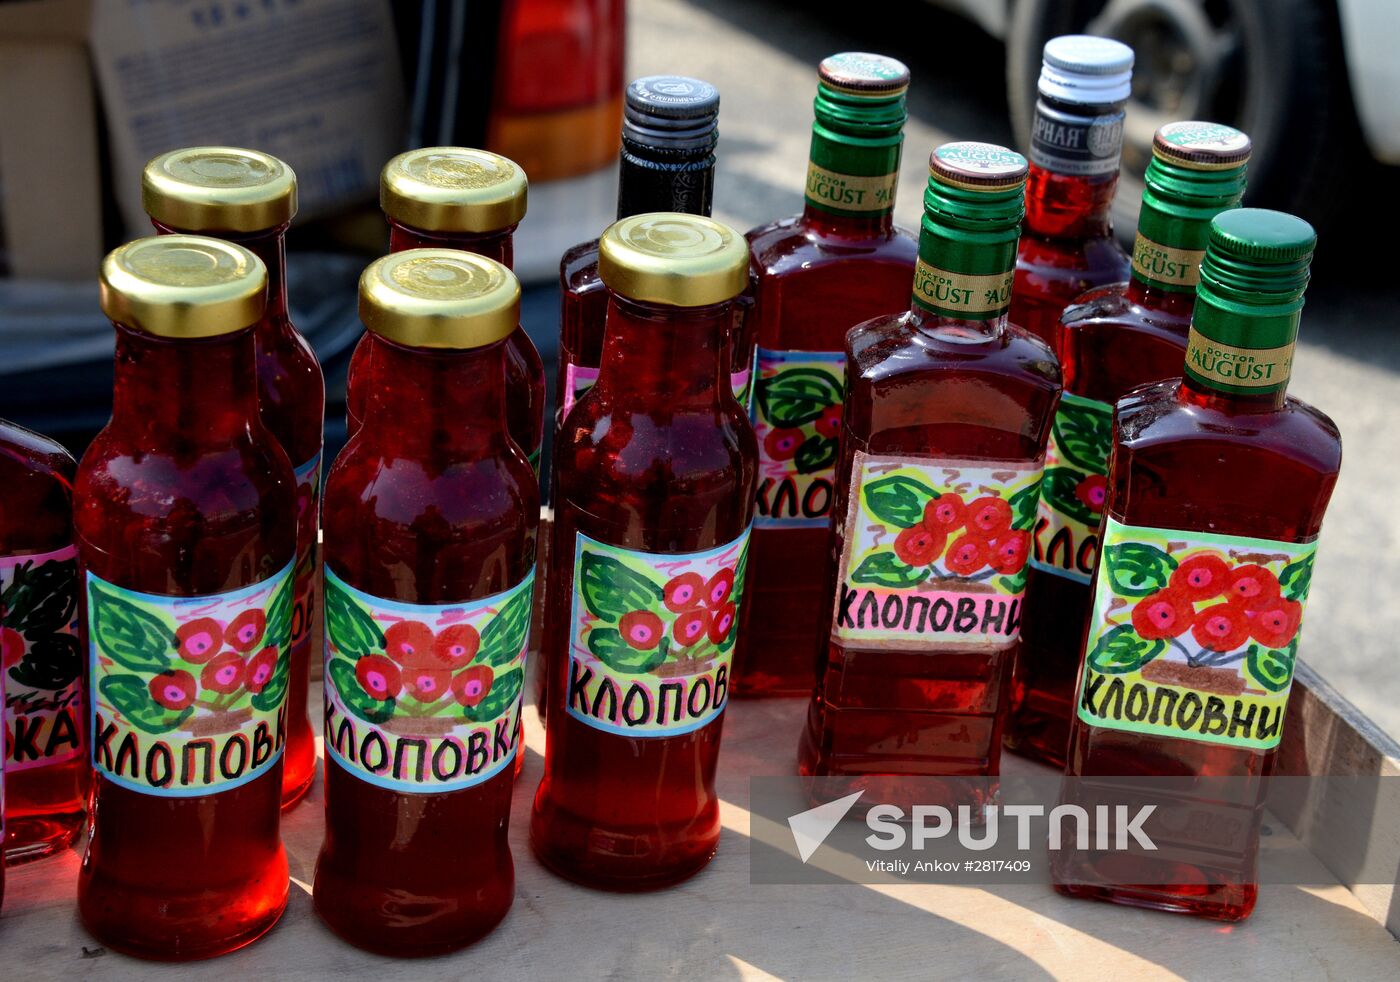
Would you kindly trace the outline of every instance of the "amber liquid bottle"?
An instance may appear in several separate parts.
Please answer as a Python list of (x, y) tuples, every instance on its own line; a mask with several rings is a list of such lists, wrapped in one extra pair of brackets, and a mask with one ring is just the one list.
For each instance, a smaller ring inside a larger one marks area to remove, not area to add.
[(289, 457), (261, 421), (257, 396), (255, 327), (264, 315), (266, 268), (249, 250), (216, 239), (172, 235), (134, 241), (110, 254), (102, 265), (102, 304), (117, 330), (113, 416), (82, 457), (75, 486), (75, 529), (87, 600), (95, 776), (86, 848), (78, 881), (78, 910), (87, 929), (106, 947), (147, 958), (181, 960), (219, 955), (253, 941), (275, 923), (287, 903), (288, 867), (279, 832), (297, 528), (295, 477)]
[(1066, 310), (1057, 329), (1065, 389), (1049, 442), (1026, 595), (1021, 654), (1016, 664), (1006, 742), (1008, 749), (1064, 767), (1073, 692), (1087, 619), (1106, 484), (1114, 403), (1132, 387), (1179, 376), (1210, 220), (1222, 210), (1237, 206), (1243, 193), (1250, 140), (1230, 127), (1205, 122), (1178, 122), (1162, 127), (1154, 137), (1154, 156), (1148, 167), (1130, 281), (1088, 291)]
[(1055, 38), (1046, 43), (1031, 136), (1025, 224), (1020, 242), (1010, 315), (1012, 321), (1056, 347), (1056, 326), (1063, 310), (1087, 289), (1126, 280), (1130, 261), (1113, 236), (1110, 212), (1119, 172), (1125, 103), (1130, 93), (1133, 50), (1114, 40), (1091, 36), (1072, 35)]
[(285, 234), (296, 211), (296, 176), (283, 161), (257, 151), (227, 147), (198, 147), (173, 151), (154, 158), (143, 171), (143, 204), (159, 233), (190, 233), (213, 236), (240, 244), (263, 260), (268, 275), (268, 300), (264, 315), (254, 333), (257, 349), (259, 413), (265, 427), (276, 437), (293, 462), (297, 479), (298, 534), (292, 631), (291, 679), (287, 700), (288, 741), (283, 764), (283, 808), (294, 806), (310, 789), (316, 770), (314, 738), (307, 706), (309, 668), (319, 610), (319, 514), (325, 399), (324, 379), (313, 350), (289, 319), (286, 285)]
[(368, 950), (400, 957), (438, 954), (464, 946), (487, 933), (505, 916), (513, 900), (514, 869), (507, 839), (532, 600), (538, 489), (529, 462), (506, 428), (504, 343), (518, 326), (520, 287), (508, 269), (490, 259), (453, 250), (416, 248), (386, 257), (369, 266), (361, 280), (359, 309), (377, 345), (370, 363), (364, 421), (329, 472), (325, 497), (327, 628), (325, 656), (326, 836), (316, 868), (314, 899), (319, 916), (341, 937)]
[[(454, 147), (432, 147), (405, 152), (388, 161), (381, 175), (380, 202), (390, 228), (390, 252), (416, 248), (451, 248), (480, 254), (510, 268), (513, 262), (513, 233), (527, 210), (527, 181), (525, 171), (511, 160), (486, 151)], [(507, 418), (512, 438), (524, 449), (537, 472), (543, 436), (545, 371), (538, 351), (524, 330), (517, 327), (506, 343)], [(374, 345), (372, 334), (364, 335), (353, 351), (347, 377), (347, 426), (349, 435), (358, 430), (367, 398), (364, 385)]]
[(1068, 752), (1067, 791), (1087, 793), (1122, 776), (1187, 779), (1181, 801), (1189, 806), (1193, 787), (1203, 809), (1227, 805), (1241, 830), (1228, 845), (1205, 850), (1186, 841), (1187, 858), (1162, 841), (1160, 855), (1071, 849), (1058, 854), (1052, 870), (1059, 891), (1069, 894), (1232, 921), (1247, 917), (1257, 901), (1257, 849), (1265, 780), (1273, 770), (1298, 653), (1299, 635), (1322, 519), (1341, 466), (1341, 440), (1330, 418), (1285, 394), (1315, 238), (1306, 222), (1277, 212), (1234, 208), (1212, 222), (1184, 363), (1184, 377), (1133, 390), (1117, 403), (1101, 547)]
[(585, 885), (618, 890), (647, 890), (683, 880), (706, 865), (718, 846), (720, 826), (715, 774), (745, 586), (757, 456), (751, 425), (729, 386), (726, 355), (733, 300), (747, 283), (748, 252), (742, 235), (701, 216), (656, 212), (619, 220), (600, 238), (600, 274), (611, 295), (600, 376), (569, 413), (556, 453), (556, 502), (542, 655), (550, 675), (545, 774), (534, 799), (531, 847), (547, 868)]
[(0, 685), (4, 690), (4, 768), (7, 785), (3, 808), (5, 862), (14, 863), (40, 858), (66, 847), (80, 828), (90, 775), (87, 754), (86, 636), (78, 603), (79, 583), (73, 533), (71, 493), (76, 463), (59, 443), (0, 419), (0, 566)]
[(861, 785), (895, 794), (909, 776), (990, 777), (998, 774), (1010, 668), (1014, 658), (1045, 440), (1061, 390), (1059, 369), (1048, 345), (1007, 320), (1027, 164), (1018, 153), (983, 143), (955, 143), (939, 147), (932, 156), (910, 309), (855, 326), (847, 336), (846, 426), (837, 474), (834, 529), (829, 544), (827, 606), (822, 628), (829, 635), (799, 752), (800, 773), (856, 777)]
[(752, 591), (736, 655), (736, 695), (806, 695), (812, 690), (815, 658), (823, 640), (827, 546), (842, 417), (845, 333), (856, 323), (904, 309), (918, 250), (917, 241), (893, 225), (893, 208), (903, 136), (908, 69), (896, 60), (876, 55), (846, 52), (823, 60), (820, 69), (803, 213), (750, 231), (754, 331), (758, 344), (753, 420), (761, 454), (752, 549)]

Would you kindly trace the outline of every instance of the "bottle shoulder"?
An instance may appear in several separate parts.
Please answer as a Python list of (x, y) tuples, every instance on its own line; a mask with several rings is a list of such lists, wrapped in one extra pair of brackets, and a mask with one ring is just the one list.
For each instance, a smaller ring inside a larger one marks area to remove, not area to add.
[(925, 374), (942, 377), (950, 373), (993, 374), (1023, 377), (1032, 387), (1058, 389), (1061, 383), (1059, 364), (1052, 350), (1043, 340), (1013, 324), (1006, 324), (995, 338), (972, 340), (953, 332), (929, 331), (920, 327), (916, 315), (908, 311), (895, 315), (884, 315), (856, 325), (847, 336), (848, 377), (875, 382), (898, 377), (904, 382), (912, 375)]
[(829, 234), (807, 223), (800, 215), (753, 229), (748, 233), (754, 274), (761, 280), (766, 277), (781, 276), (832, 263), (848, 264), (854, 267), (865, 264), (892, 264), (913, 266), (918, 254), (917, 239), (905, 229), (893, 225), (887, 233), (873, 236), (852, 237)]
[(71, 487), (78, 463), (70, 452), (58, 441), (8, 421), (0, 420), (0, 475), (6, 475), (6, 483), (21, 476), (48, 477)]

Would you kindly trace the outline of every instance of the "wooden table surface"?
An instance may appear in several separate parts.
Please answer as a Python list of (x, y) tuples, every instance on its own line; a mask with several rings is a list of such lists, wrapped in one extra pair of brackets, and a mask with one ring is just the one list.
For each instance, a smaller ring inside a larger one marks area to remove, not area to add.
[[(78, 852), (9, 870), (0, 930), (0, 980), (213, 978), (234, 980), (373, 979), (717, 979), (1154, 978), (1279, 980), (1332, 978), (1356, 980), (1400, 979), (1400, 944), (1318, 865), (1320, 887), (1264, 886), (1253, 918), (1241, 925), (1228, 925), (1063, 898), (1039, 886), (984, 888), (944, 885), (773, 886), (749, 883), (748, 777), (786, 773), (792, 761), (805, 703), (797, 699), (730, 704), (719, 774), (723, 829), (719, 852), (707, 870), (678, 887), (652, 894), (622, 895), (594, 892), (558, 879), (536, 864), (526, 843), (530, 801), (541, 773), (544, 739), (532, 706), (526, 710), (526, 766), (515, 795), (511, 835), (517, 874), (515, 907), (492, 935), (462, 953), (429, 960), (394, 961), (365, 953), (338, 940), (319, 924), (311, 908), (310, 886), (323, 823), (320, 784), (283, 822), (293, 881), (288, 911), (275, 929), (250, 947), (210, 962), (179, 965), (150, 964), (102, 950), (83, 930), (73, 911)], [(1276, 821), (1264, 849), (1302, 852), (1303, 847)], [(1033, 766), (1008, 755), (1005, 770), (1025, 773)], [(313, 685), (312, 704), (319, 708), (319, 687)]]

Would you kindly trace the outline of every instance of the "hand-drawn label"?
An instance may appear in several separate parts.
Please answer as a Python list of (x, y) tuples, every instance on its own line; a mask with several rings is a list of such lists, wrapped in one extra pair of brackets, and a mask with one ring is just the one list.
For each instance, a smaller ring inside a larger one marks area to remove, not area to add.
[(175, 597), (130, 591), (87, 573), (87, 590), (93, 708), (93, 762), (100, 775), (133, 791), (160, 796), (200, 796), (225, 791), (257, 779), (278, 761), (286, 740), (285, 698), (289, 685), (293, 563), (289, 562), (276, 576), (230, 593), (195, 597)]
[(566, 710), (572, 717), (606, 732), (641, 738), (667, 737), (696, 730), (717, 719), (725, 707), (730, 684), (730, 668), (747, 565), (748, 529), (738, 538), (722, 546), (699, 553), (651, 554), (608, 545), (578, 533), (576, 538)]
[[(296, 564), (294, 574), (295, 600), (292, 613), (291, 642), (294, 649), (310, 643), (316, 616), (316, 579), (318, 544), (320, 486), (322, 456), (319, 451), (315, 456), (296, 468), (298, 523)], [(306, 659), (298, 659), (298, 664), (304, 664)]]
[(837, 352), (774, 351), (760, 347), (757, 352), (758, 373), (753, 418), (759, 449), (759, 478), (755, 524), (761, 527), (823, 527), (829, 522), (843, 408), (845, 363), (844, 354)]
[(325, 575), (325, 744), (327, 756), (361, 780), (392, 790), (410, 793), (447, 793), (480, 784), (507, 769), (518, 753), (526, 657), (533, 599), (534, 571), (509, 590), (476, 600), (444, 605), (415, 605), (376, 597), (355, 589), (327, 568)]
[(1088, 584), (1092, 578), (1098, 555), (1098, 532), (1106, 493), (1107, 460), (1112, 441), (1112, 405), (1065, 392), (1062, 396), (1048, 443), (1035, 530), (1031, 563), (1038, 569)]
[(1022, 597), (1041, 472), (1041, 462), (959, 461), (856, 453), (831, 636), (842, 643), (861, 642), (867, 646), (926, 650), (939, 647), (1006, 646), (1019, 638)]
[(4, 613), (0, 634), (0, 662), (3, 666), (4, 728), (13, 735), (6, 746), (9, 755), (1, 757), (5, 771), (12, 772), (64, 763), (84, 753), (80, 714), (86, 712), (82, 683), (85, 667), (78, 606), (78, 577), (75, 546), (69, 546), (49, 553), (0, 556), (0, 613)]
[(1316, 542), (1290, 543), (1253, 538), (1122, 525), (1106, 517), (1085, 659), (1078, 718), (1092, 726), (1262, 750), (1278, 745), (1298, 652), (1298, 636), (1312, 573)]

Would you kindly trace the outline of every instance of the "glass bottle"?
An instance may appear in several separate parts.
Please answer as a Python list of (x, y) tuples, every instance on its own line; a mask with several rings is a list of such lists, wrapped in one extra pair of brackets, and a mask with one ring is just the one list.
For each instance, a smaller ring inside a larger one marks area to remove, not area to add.
[(599, 270), (611, 294), (598, 383), (581, 397), (567, 418), (556, 454), (556, 496), (543, 655), (550, 674), (545, 773), (534, 800), (531, 846), (547, 868), (586, 885), (627, 891), (659, 887), (684, 879), (705, 866), (717, 847), (720, 826), (715, 771), (744, 585), (756, 470), (756, 450), (751, 425), (728, 384), (727, 347), (733, 300), (747, 283), (748, 252), (742, 235), (704, 217), (656, 212), (622, 219), (600, 239)]
[(913, 237), (893, 225), (893, 208), (903, 136), (908, 69), (895, 59), (864, 53), (843, 53), (826, 58), (820, 65), (804, 209), (801, 215), (751, 230), (755, 335), (758, 344), (753, 417), (760, 450), (760, 469), (752, 547), (753, 589), (735, 660), (736, 695), (808, 695), (812, 689), (816, 654), (822, 643), (828, 532), (842, 415), (845, 334), (854, 324), (903, 309), (919, 248)]
[(381, 258), (366, 269), (360, 284), (360, 314), (377, 345), (368, 367), (364, 421), (329, 471), (325, 498), (327, 623), (325, 656), (326, 836), (317, 864), (313, 897), (318, 913), (337, 934), (354, 944), (387, 955), (430, 955), (460, 948), (486, 934), (505, 916), (513, 900), (514, 869), (507, 839), (532, 603), (539, 496), (534, 472), (506, 425), (505, 342), (519, 324), (520, 287), (511, 271), (491, 259), (448, 249), (412, 249)]
[(287, 698), (287, 745), (283, 760), (283, 808), (293, 807), (310, 789), (316, 770), (314, 736), (307, 707), (309, 665), (319, 613), (319, 507), (326, 385), (312, 347), (291, 323), (287, 304), (285, 234), (296, 211), (296, 178), (292, 169), (279, 159), (257, 151), (228, 147), (198, 147), (172, 151), (152, 159), (143, 171), (143, 204), (158, 232), (209, 235), (240, 244), (263, 260), (268, 279), (268, 304), (256, 330), (258, 400), (261, 419), (293, 461), (297, 480), (298, 527), (290, 686)]
[(1125, 105), (1130, 93), (1134, 51), (1119, 41), (1094, 36), (1066, 35), (1046, 42), (1031, 136), (1026, 215), (1019, 248), (1010, 315), (1012, 321), (1056, 347), (1055, 328), (1064, 309), (1087, 289), (1126, 280), (1130, 261), (1114, 237), (1110, 212), (1119, 172)]
[(0, 755), (8, 783), (2, 818), (5, 825), (4, 861), (12, 863), (41, 858), (68, 846), (80, 827), (89, 781), (87, 746), (86, 636), (78, 607), (78, 575), (73, 533), (71, 492), (76, 464), (69, 452), (57, 442), (0, 419), (0, 569), (0, 686), (4, 686), (4, 754)]
[(1014, 671), (1006, 748), (1064, 768), (1073, 695), (1098, 548), (1098, 534), (1105, 491), (1114, 402), (1135, 386), (1179, 376), (1210, 220), (1222, 210), (1239, 206), (1251, 143), (1241, 131), (1210, 122), (1177, 122), (1158, 129), (1146, 175), (1130, 281), (1090, 290), (1065, 311), (1057, 330), (1065, 388), (1049, 442), (1026, 593), (1021, 653)]
[(258, 257), (236, 244), (197, 236), (171, 235), (133, 241), (109, 254), (101, 269), (102, 308), (117, 328), (113, 415), (79, 463), (74, 494), (76, 535), (88, 606), (94, 779), (87, 845), (78, 880), (78, 910), (87, 929), (108, 948), (157, 960), (195, 959), (231, 951), (257, 938), (275, 923), (288, 901), (288, 867), (279, 832), (285, 733), (282, 716), (289, 686), (297, 522), (296, 478), (289, 457), (260, 420), (255, 328), (264, 315), (267, 273)]
[(892, 792), (910, 776), (984, 777), (998, 775), (1010, 669), (1017, 648), (1022, 599), (1045, 442), (1061, 388), (1056, 358), (1044, 342), (1007, 321), (1027, 164), (1021, 154), (983, 143), (951, 143), (933, 152), (910, 309), (857, 324), (848, 335), (845, 431), (836, 482), (835, 521), (827, 558), (829, 611), (822, 621), (830, 640), (818, 660), (819, 674), (798, 755), (801, 774), (862, 777), (862, 784)]
[[(409, 151), (389, 160), (381, 174), (380, 201), (390, 228), (390, 252), (414, 248), (452, 248), (483, 255), (510, 268), (513, 262), (513, 233), (527, 210), (527, 173), (506, 157), (480, 150), (454, 147), (432, 147)], [(543, 433), (545, 375), (541, 357), (526, 332), (517, 326), (504, 347), (507, 388), (506, 412), (512, 438), (524, 449), (537, 471)], [(358, 429), (367, 397), (363, 385), (374, 344), (373, 335), (367, 333), (354, 349), (347, 377), (347, 409), (348, 433)]]
[(1256, 859), (1265, 780), (1273, 769), (1298, 652), (1299, 631), (1322, 520), (1342, 463), (1340, 434), (1325, 414), (1285, 394), (1316, 236), (1310, 225), (1288, 214), (1236, 208), (1214, 218), (1200, 274), (1182, 377), (1133, 390), (1116, 405), (1101, 548), (1068, 751), (1067, 784), (1092, 792), (1097, 778), (1170, 777), (1192, 782), (1177, 804), (1205, 794), (1204, 807), (1231, 806), (1231, 818), (1244, 826), (1231, 846), (1193, 851), (1193, 861), (1107, 852), (1062, 850), (1052, 868), (1058, 890), (1068, 894), (1228, 920), (1247, 918), (1257, 899)]
[[(626, 87), (617, 214), (618, 219), (649, 212), (676, 212), (709, 216), (712, 208), (719, 95), (710, 83), (682, 76), (662, 75), (635, 79)], [(559, 426), (578, 397), (595, 383), (604, 345), (603, 331), (609, 296), (598, 274), (598, 239), (578, 244), (564, 253), (560, 263), (561, 304), (560, 363), (556, 394)], [(736, 335), (731, 375), (739, 402), (748, 405), (752, 345)]]

